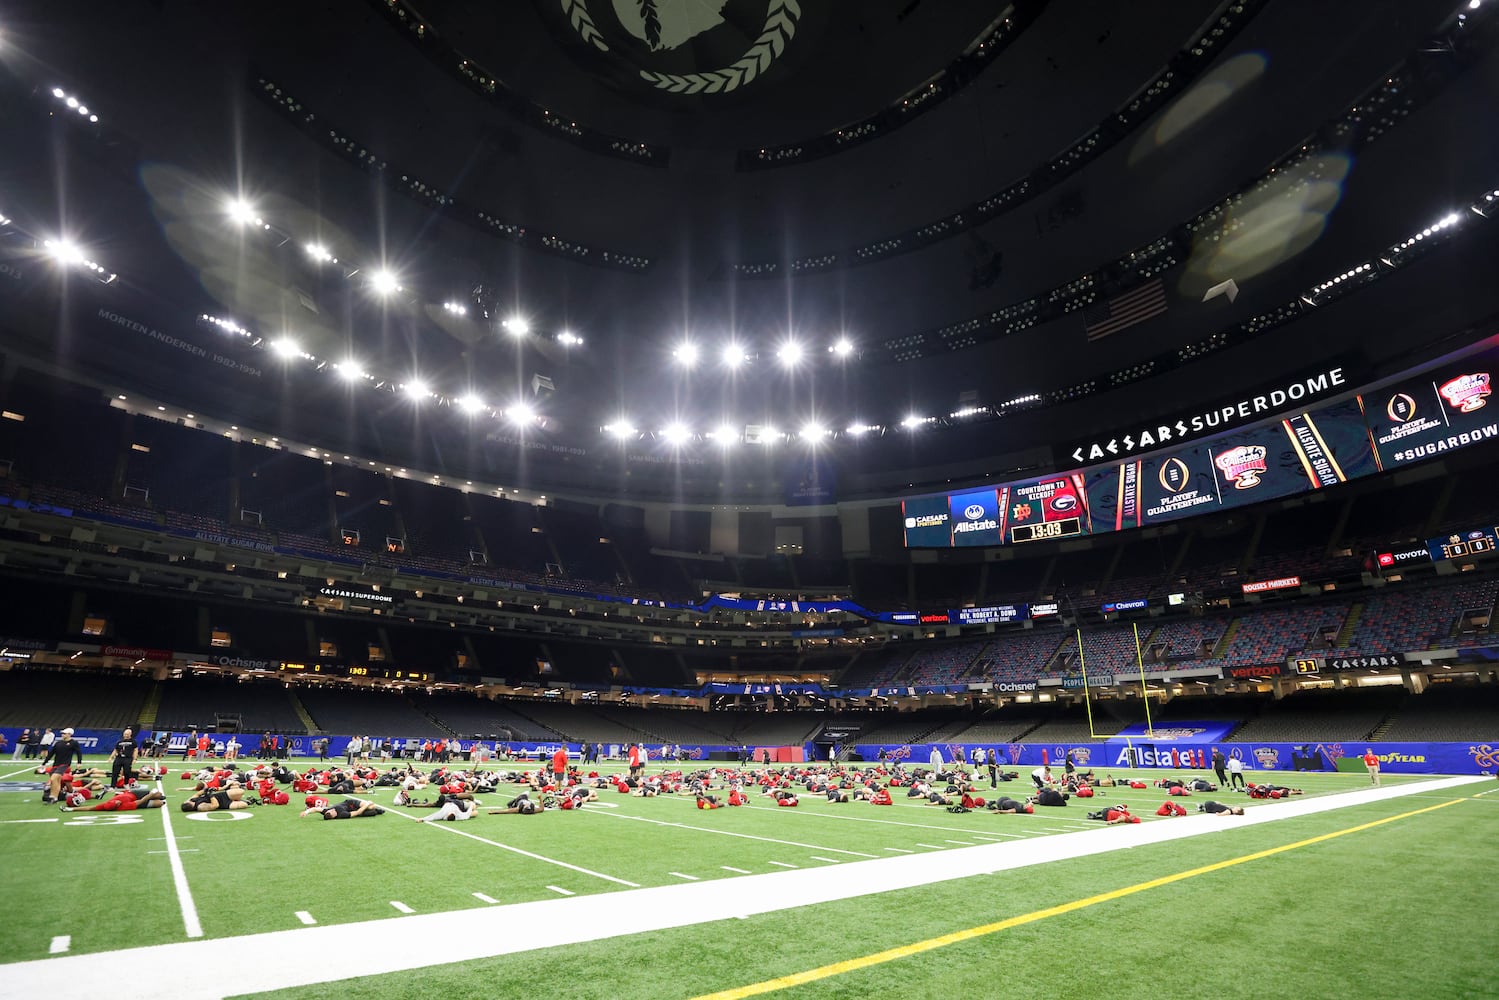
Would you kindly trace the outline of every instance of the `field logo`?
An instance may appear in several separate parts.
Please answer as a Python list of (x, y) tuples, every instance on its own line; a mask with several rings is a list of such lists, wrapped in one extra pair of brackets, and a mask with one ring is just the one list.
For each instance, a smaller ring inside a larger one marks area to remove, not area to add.
[(1186, 486), (1189, 481), (1190, 476), (1188, 468), (1184, 461), (1176, 457), (1172, 457), (1163, 462), (1159, 471), (1158, 476), (1162, 488), (1168, 493), (1173, 495), (1181, 492)]
[(1416, 405), (1414, 400), (1410, 395), (1403, 393), (1398, 393), (1389, 398), (1386, 410), (1389, 420), (1393, 423), (1405, 423), (1415, 418), (1416, 414)]
[(1482, 744), (1477, 746), (1470, 746), (1468, 752), (1474, 759), (1475, 765), (1481, 768), (1499, 768), (1499, 749), (1487, 744)]
[(1471, 413), (1485, 406), (1491, 391), (1489, 373), (1484, 372), (1461, 375), (1442, 385), (1438, 390), (1450, 406), (1455, 407), (1461, 413)]
[(1018, 744), (1008, 744), (1006, 748), (1011, 765), (1018, 765), (1023, 754), (1023, 747)]
[(1267, 472), (1266, 457), (1266, 449), (1260, 445), (1236, 446), (1216, 456), (1214, 462), (1223, 474), (1226, 480), (1234, 484), (1237, 490), (1248, 490), (1260, 485), (1260, 477)]
[(1261, 769), (1277, 769), (1279, 760), (1279, 751), (1271, 747), (1257, 747), (1252, 751)]

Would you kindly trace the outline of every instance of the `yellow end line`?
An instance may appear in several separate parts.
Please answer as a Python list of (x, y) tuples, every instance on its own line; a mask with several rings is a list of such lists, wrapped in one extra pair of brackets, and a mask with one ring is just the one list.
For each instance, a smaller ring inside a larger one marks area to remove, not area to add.
[(701, 996), (695, 1000), (734, 1000), (788, 988), (900, 959), (1075, 911), (1216, 871), (1243, 864), (1437, 810), (1467, 800), (1455, 799), (1431, 806), (1170, 875), (988, 924), (958, 931), (865, 956), (838, 962), (797, 973)]

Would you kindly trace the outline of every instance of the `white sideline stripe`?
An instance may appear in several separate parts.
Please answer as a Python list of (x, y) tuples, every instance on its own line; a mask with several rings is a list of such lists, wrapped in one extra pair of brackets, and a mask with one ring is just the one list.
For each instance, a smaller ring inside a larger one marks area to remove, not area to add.
[[(4, 775), (0, 775), (0, 780), (4, 780), (24, 773), (35, 772), (35, 767), (27, 767), (19, 770), (8, 773)], [(39, 779), (43, 779), (44, 775), (35, 775)]]
[(771, 865), (788, 869), (796, 869), (798, 866), (792, 864), (775, 861), (766, 862)]
[(414, 914), (414, 909), (399, 901), (390, 901), (391, 906), (404, 914)]
[(473, 892), (472, 896), (488, 904), (497, 904), (499, 901), (486, 894), (479, 892)]
[(683, 873), (673, 871), (668, 873), (669, 874), (682, 879), (690, 881), (700, 881), (699, 877)]
[(892, 847), (886, 847), (886, 851), (909, 855), (916, 853), (910, 850)]
[(71, 943), (71, 936), (67, 935), (60, 935), (52, 938), (49, 948), (49, 954), (61, 954), (69, 951)]
[(1018, 834), (980, 834), (977, 833), (969, 835), (977, 839), (995, 842), (1003, 842), (1000, 838), (1009, 838), (1024, 839), (1024, 835)]
[[(423, 826), (462, 836), (524, 856), (618, 884), (633, 888), (640, 888), (639, 884), (570, 864), (556, 859), (550, 858), (466, 832), (449, 823), (424, 823)], [(417, 822), (419, 818), (410, 816), (391, 807), (383, 807), (389, 815), (395, 815), (410, 821)]]
[[(171, 825), (169, 808), (156, 809), (163, 817), (164, 837), (169, 857), (169, 861), (182, 915), (186, 936), (190, 938), (202, 938), (204, 931), (186, 877)], [(159, 779), (155, 784), (158, 792), (164, 791)]]
[(860, 852), (759, 836), (712, 828), (705, 828), (626, 814), (604, 813), (592, 813), (592, 815), (608, 816), (619, 819), (650, 823), (656, 825), (741, 838), (809, 849), (822, 850), (865, 858), (874, 858), (878, 856)]
[(554, 885), (548, 885), (547, 888), (565, 896), (572, 896), (576, 895), (574, 892)]
[(945, 842), (950, 844), (954, 844), (964, 846), (975, 846), (972, 842), (947, 839)]
[[(0, 978), (9, 996), (48, 996), (63, 982), (75, 996), (108, 996), (112, 1000), (194, 1000), (308, 986), (347, 978), (348, 970), (331, 966), (327, 954), (359, 953), (359, 976), (373, 976), (497, 956), (749, 916), (971, 877), (977, 872), (998, 872), (1205, 835), (1488, 781), (1493, 777), (1461, 776), (1274, 803), (1272, 808), (1257, 806), (1231, 821), (1200, 813), (1165, 822), (1093, 828), (1073, 838), (1032, 838), (1021, 844), (998, 844), (859, 863), (857, 879), (838, 866), (752, 875), (741, 879), (728, 894), (715, 880), (472, 909), (414, 915), (401, 923), (402, 948), (369, 949), (370, 935), (388, 929), (388, 921), (373, 920), (40, 959), (0, 965)], [(224, 953), (279, 955), (275, 962), (249, 963), (237, 968), (232, 982), (215, 991), (198, 977), (119, 977), (119, 969), (144, 961), (154, 968), (197, 967), (219, 961)]]
[(834, 859), (815, 855), (810, 857), (813, 859), (834, 864), (840, 863), (839, 859)]
[(301, 923), (308, 926), (315, 925), (316, 921), (308, 911), (295, 911), (294, 914)]
[(724, 865), (726, 866), (720, 866), (722, 870), (725, 870), (741, 874), (752, 874), (748, 871), (740, 868)]
[(916, 846), (937, 850), (946, 850), (940, 845), (934, 845), (923, 843), (917, 843)]

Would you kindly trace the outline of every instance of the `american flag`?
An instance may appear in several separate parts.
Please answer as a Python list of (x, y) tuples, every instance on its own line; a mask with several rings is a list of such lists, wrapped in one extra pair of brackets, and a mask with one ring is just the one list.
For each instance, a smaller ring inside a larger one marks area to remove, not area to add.
[(1097, 340), (1164, 313), (1168, 309), (1163, 279), (1157, 277), (1143, 285), (1106, 301), (1086, 308), (1083, 312), (1085, 331), (1089, 342)]

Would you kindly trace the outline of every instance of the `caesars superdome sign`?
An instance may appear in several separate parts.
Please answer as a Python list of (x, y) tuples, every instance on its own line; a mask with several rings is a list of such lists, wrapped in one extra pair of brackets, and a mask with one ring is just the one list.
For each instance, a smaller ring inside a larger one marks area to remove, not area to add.
[(803, 19), (801, 0), (534, 0), (558, 36), (569, 44), (569, 50), (586, 59), (589, 67), (620, 85), (679, 95), (727, 94), (752, 85), (775, 66), (795, 44)]

